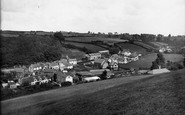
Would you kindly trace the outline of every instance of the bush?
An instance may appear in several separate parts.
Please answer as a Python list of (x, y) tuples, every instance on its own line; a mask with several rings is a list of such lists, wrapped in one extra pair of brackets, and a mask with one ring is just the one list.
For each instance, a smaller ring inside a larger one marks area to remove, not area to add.
[(72, 85), (72, 83), (70, 82), (63, 82), (62, 81), (61, 86), (65, 86), (63, 87), (68, 86)]
[(176, 70), (183, 69), (183, 65), (179, 63), (175, 62), (170, 62), (167, 64), (167, 68), (170, 70)]
[(13, 97), (14, 93), (11, 89), (7, 88), (3, 88), (2, 90), (1, 88), (1, 100)]

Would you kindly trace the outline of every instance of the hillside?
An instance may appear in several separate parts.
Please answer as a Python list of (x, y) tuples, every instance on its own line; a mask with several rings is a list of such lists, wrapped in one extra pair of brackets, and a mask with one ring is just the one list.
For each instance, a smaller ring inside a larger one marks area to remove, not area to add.
[(43, 92), (31, 95), (8, 100), (1, 102), (2, 114), (12, 114), (16, 115), (29, 114), (39, 114), (43, 115), (58, 114), (62, 115), (66, 114), (71, 115), (85, 115), (90, 114), (94, 115), (115, 114), (126, 114), (124, 115), (133, 114), (172, 114), (185, 115), (185, 75), (185, 69), (178, 71), (165, 74), (157, 75), (149, 77), (150, 76), (140, 76), (120, 78), (102, 81), (84, 84)]

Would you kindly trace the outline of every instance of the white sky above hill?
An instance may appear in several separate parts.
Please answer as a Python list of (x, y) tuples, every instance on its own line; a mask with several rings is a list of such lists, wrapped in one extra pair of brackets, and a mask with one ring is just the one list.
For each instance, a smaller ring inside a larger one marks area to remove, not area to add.
[(32, 30), (55, 31), (68, 31), (85, 32), (89, 31), (96, 32), (102, 32), (107, 33), (107, 32), (130, 33), (136, 33), (140, 34), (141, 33), (162, 34), (166, 35), (170, 34), (175, 35), (185, 35), (185, 0), (1, 0), (1, 30)]

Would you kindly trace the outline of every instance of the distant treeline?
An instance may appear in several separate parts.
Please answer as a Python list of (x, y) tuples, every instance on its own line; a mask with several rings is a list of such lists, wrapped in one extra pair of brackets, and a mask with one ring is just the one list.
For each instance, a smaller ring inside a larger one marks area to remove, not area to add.
[(44, 36), (46, 37), (38, 36), (20, 36), (18, 37), (1, 37), (1, 63), (2, 67), (10, 67), (16, 65), (28, 65), (35, 62), (51, 61), (60, 59), (64, 49), (63, 48), (58, 40), (51, 36)]
[(168, 36), (164, 36), (161, 34), (156, 35), (152, 34), (131, 34), (128, 33), (120, 35), (121, 37), (121, 39), (123, 39), (137, 41), (150, 42), (155, 41), (160, 42), (164, 42), (170, 45), (176, 46), (177, 45), (180, 47), (185, 46), (185, 36), (172, 36), (169, 34)]

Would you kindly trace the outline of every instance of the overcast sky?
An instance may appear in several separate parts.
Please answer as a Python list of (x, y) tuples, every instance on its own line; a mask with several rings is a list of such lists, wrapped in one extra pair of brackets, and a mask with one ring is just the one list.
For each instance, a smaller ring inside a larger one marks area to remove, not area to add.
[(141, 33), (162, 34), (166, 35), (170, 34), (175, 35), (185, 35), (185, 0), (1, 0), (1, 21), (1, 25), (3, 30), (33, 30), (56, 31), (68, 31), (85, 32), (89, 31), (96, 32), (105, 32), (132, 33)]

